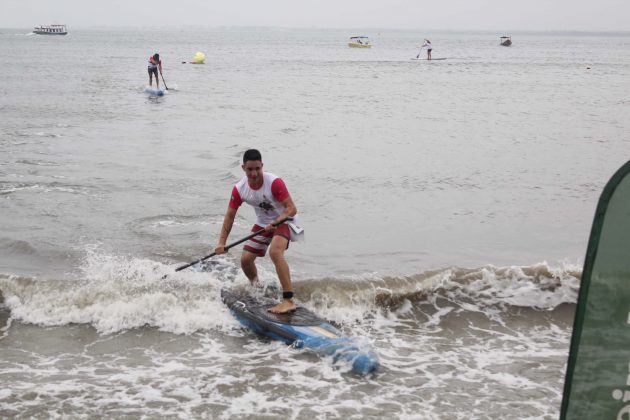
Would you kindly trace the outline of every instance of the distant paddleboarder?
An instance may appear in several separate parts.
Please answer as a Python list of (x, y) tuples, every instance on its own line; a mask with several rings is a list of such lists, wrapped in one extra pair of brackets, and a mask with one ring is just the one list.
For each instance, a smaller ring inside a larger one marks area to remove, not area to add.
[(155, 76), (156, 84), (157, 89), (159, 90), (159, 86), (158, 69), (161, 76), (162, 74), (162, 65), (159, 54), (155, 53), (154, 55), (149, 57), (148, 64), (149, 82), (149, 86), (152, 87), (152, 82), (153, 76)]
[(244, 273), (253, 285), (258, 285), (258, 276), (255, 261), (257, 257), (263, 257), (269, 247), (270, 257), (274, 265), (283, 290), (283, 301), (268, 310), (274, 313), (284, 313), (295, 311), (297, 307), (293, 301), (293, 292), (290, 271), (288, 264), (284, 257), (284, 252), (289, 247), (289, 242), (299, 229), (294, 225), (290, 227), (286, 222), (274, 228), (274, 225), (286, 218), (295, 216), (298, 212), (283, 180), (272, 173), (264, 172), (262, 158), (260, 152), (254, 148), (244, 152), (242, 168), (245, 173), (244, 177), (233, 187), (228, 207), (225, 214), (219, 240), (214, 251), (218, 254), (224, 253), (228, 237), (234, 222), (237, 211), (243, 202), (253, 206), (256, 216), (256, 222), (250, 231), (254, 232), (264, 229), (264, 232), (245, 242), (241, 258), (241, 267)]
[[(432, 46), (431, 41), (428, 39), (423, 40), (425, 41), (423, 45), (422, 44), (421, 49), (426, 47), (427, 49), (427, 60), (431, 60)], [(420, 53), (419, 53), (416, 58), (419, 58)]]

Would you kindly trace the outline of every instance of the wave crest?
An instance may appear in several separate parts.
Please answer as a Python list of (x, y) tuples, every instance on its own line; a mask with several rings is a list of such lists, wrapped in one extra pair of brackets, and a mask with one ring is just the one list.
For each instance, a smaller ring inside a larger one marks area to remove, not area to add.
[[(154, 261), (127, 257), (100, 255), (95, 248), (88, 251), (83, 268), (84, 276), (79, 280), (41, 280), (25, 277), (0, 275), (0, 294), (4, 299), (4, 306), (10, 310), (12, 319), (43, 326), (56, 326), (74, 323), (86, 323), (105, 334), (148, 326), (175, 333), (189, 334), (199, 330), (231, 328), (235, 323), (220, 300), (220, 288), (246, 285), (246, 281), (229, 257), (216, 257), (206, 271), (188, 270), (176, 273), (173, 268)], [(294, 288), (300, 304), (307, 306), (326, 318), (339, 324), (363, 322), (374, 318), (393, 321), (422, 313), (435, 323), (452, 311), (469, 313), (480, 312), (490, 317), (517, 307), (549, 311), (563, 304), (576, 302), (581, 274), (579, 269), (569, 266), (554, 268), (544, 262), (530, 266), (459, 268), (454, 267), (402, 277), (370, 276), (313, 279), (294, 282)], [(280, 295), (275, 276), (261, 268), (261, 277), (269, 285), (264, 292), (272, 296)]]

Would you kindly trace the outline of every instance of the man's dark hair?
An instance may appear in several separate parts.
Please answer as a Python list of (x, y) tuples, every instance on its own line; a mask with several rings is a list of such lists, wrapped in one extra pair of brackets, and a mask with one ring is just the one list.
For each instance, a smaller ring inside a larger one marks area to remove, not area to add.
[(243, 158), (243, 164), (244, 164), (248, 161), (262, 161), (261, 153), (258, 150), (254, 149), (249, 149), (244, 153)]

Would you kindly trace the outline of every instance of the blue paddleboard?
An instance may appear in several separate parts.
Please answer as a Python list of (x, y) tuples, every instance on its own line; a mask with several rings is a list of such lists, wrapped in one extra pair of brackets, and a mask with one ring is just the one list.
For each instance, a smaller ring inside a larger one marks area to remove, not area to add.
[(156, 89), (147, 86), (144, 91), (150, 95), (153, 96), (160, 97), (164, 95), (164, 91), (160, 89)]
[(274, 314), (267, 311), (277, 303), (267, 299), (254, 298), (248, 295), (238, 295), (226, 290), (221, 290), (221, 296), (223, 301), (230, 309), (232, 313), (239, 322), (259, 334), (299, 347), (309, 348), (321, 354), (332, 355), (335, 360), (344, 360), (352, 363), (352, 370), (357, 373), (364, 374), (375, 372), (379, 366), (378, 358), (373, 349), (358, 345), (355, 339), (347, 336), (343, 336), (341, 332), (323, 319), (306, 308), (300, 307), (295, 311), (287, 314)]

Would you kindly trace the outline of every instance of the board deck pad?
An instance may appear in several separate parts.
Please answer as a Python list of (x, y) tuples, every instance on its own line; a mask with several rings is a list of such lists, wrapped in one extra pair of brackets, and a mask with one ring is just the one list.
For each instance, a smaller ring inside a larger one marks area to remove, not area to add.
[(250, 311), (256, 315), (267, 319), (272, 322), (283, 324), (299, 326), (313, 326), (322, 324), (326, 321), (306, 308), (298, 307), (297, 310), (289, 313), (279, 314), (272, 313), (267, 310), (276, 305), (273, 304), (266, 305), (251, 306)]
[(225, 290), (221, 292), (224, 301), (228, 306), (235, 305), (237, 301), (242, 302), (250, 313), (255, 316), (273, 322), (281, 324), (299, 326), (312, 326), (319, 325), (326, 322), (325, 320), (306, 308), (298, 306), (296, 311), (283, 314), (275, 314), (267, 311), (276, 304), (268, 298), (255, 298), (249, 295), (243, 294), (238, 295)]

